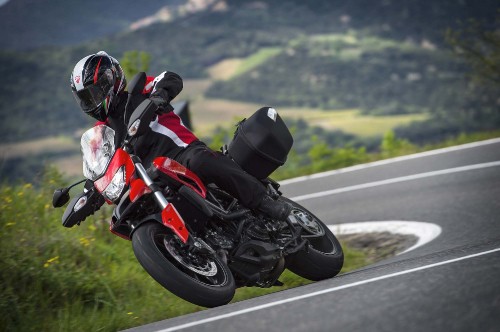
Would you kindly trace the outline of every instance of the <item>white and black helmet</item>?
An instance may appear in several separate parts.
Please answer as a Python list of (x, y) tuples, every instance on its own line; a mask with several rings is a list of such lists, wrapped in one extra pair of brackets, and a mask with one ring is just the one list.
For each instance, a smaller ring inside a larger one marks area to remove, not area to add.
[(107, 117), (110, 106), (114, 98), (119, 92), (123, 91), (126, 85), (126, 79), (123, 71), (118, 61), (103, 51), (98, 52), (98, 53), (86, 56), (77, 63), (74, 68), (71, 77), (71, 85), (74, 96), (82, 110), (87, 114), (95, 118), (100, 121), (104, 121)]

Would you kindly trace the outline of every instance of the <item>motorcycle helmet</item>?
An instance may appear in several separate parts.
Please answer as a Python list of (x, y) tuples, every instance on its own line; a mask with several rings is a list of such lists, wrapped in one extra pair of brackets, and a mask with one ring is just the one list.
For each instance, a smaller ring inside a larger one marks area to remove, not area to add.
[(101, 51), (95, 54), (89, 55), (80, 60), (75, 66), (71, 75), (71, 87), (75, 98), (81, 109), (87, 114), (100, 121), (105, 121), (114, 98), (119, 92), (123, 91), (126, 85), (126, 79), (123, 71), (118, 61), (103, 51)]

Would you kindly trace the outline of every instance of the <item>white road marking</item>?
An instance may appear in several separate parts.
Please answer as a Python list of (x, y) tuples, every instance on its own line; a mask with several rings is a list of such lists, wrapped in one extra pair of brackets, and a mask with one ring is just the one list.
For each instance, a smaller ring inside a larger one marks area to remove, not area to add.
[(493, 253), (500, 251), (500, 248), (490, 250), (440, 262), (422, 266), (373, 278), (360, 281), (340, 286), (330, 288), (306, 294), (268, 303), (261, 305), (236, 311), (229, 313), (204, 319), (156, 331), (160, 332), (168, 332), (175, 331), (200, 325), (244, 314), (261, 310), (280, 305), (333, 292), (366, 284), (399, 276), (404, 275), (445, 265), (460, 261), (469, 259)]
[(447, 169), (416, 174), (378, 181), (340, 188), (293, 197), (289, 199), (296, 201), (301, 201), (309, 199), (322, 197), (363, 189), (371, 188), (379, 186), (414, 180), (435, 176), (449, 174), (466, 171), (500, 166), (500, 161), (470, 165)]
[(325, 177), (333, 175), (355, 171), (377, 166), (385, 165), (397, 162), (430, 156), (477, 147), (492, 144), (500, 143), (500, 137), (492, 139), (476, 142), (456, 146), (423, 152), (389, 159), (358, 165), (337, 170), (329, 171), (295, 178), (282, 181), (279, 184), (283, 185)]
[(417, 242), (412, 246), (396, 254), (399, 255), (408, 252), (429, 243), (440, 235), (442, 230), (439, 225), (431, 223), (414, 221), (367, 221), (363, 222), (359, 222), (330, 225), (327, 227), (336, 235), (343, 235), (364, 233), (387, 232), (393, 234), (412, 235), (417, 237)]

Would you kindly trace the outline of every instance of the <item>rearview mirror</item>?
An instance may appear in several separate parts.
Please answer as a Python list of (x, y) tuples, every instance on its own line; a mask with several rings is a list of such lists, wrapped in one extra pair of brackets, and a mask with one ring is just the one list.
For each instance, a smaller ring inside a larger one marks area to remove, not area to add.
[(53, 195), (53, 199), (52, 203), (54, 208), (58, 208), (63, 206), (70, 200), (69, 189), (70, 188), (62, 188), (55, 190), (55, 191)]
[(146, 132), (153, 118), (158, 107), (149, 99), (145, 99), (134, 111), (130, 117), (128, 123), (128, 135), (135, 137), (142, 135)]
[(129, 83), (127, 87), (128, 91), (129, 94), (133, 95), (137, 95), (141, 94), (143, 90), (147, 80), (147, 76), (145, 72), (138, 72)]

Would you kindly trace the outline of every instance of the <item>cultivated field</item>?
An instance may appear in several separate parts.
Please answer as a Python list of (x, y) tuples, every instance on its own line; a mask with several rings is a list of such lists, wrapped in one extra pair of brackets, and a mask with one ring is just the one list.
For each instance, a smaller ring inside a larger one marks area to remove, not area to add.
[[(208, 99), (204, 97), (204, 93), (212, 83), (213, 79), (203, 80), (185, 80), (184, 89), (175, 100), (188, 100), (190, 104), (191, 117), (195, 133), (200, 137), (208, 137), (216, 127), (227, 128), (233, 126), (242, 119), (251, 115), (254, 111), (263, 106), (274, 106), (263, 103), (248, 103), (218, 99)], [(332, 130), (340, 130), (364, 137), (375, 136), (381, 136), (387, 131), (410, 122), (423, 120), (427, 118), (426, 114), (387, 116), (367, 116), (360, 114), (357, 109), (341, 110), (326, 110), (303, 108), (276, 108), (282, 117), (297, 119), (302, 118), (310, 124)], [(71, 137), (63, 136), (45, 138), (20, 143), (0, 144), (0, 158), (4, 160), (19, 157), (52, 155), (49, 159), (41, 158), (47, 162), (56, 164), (65, 173), (70, 176), (81, 176), (81, 160), (79, 142), (79, 136), (85, 128), (83, 128)], [(213, 75), (219, 79), (227, 78), (253, 67), (265, 58), (273, 55), (275, 50), (270, 49), (249, 57), (246, 61), (235, 59), (230, 61), (225, 60), (214, 66), (215, 71)]]

